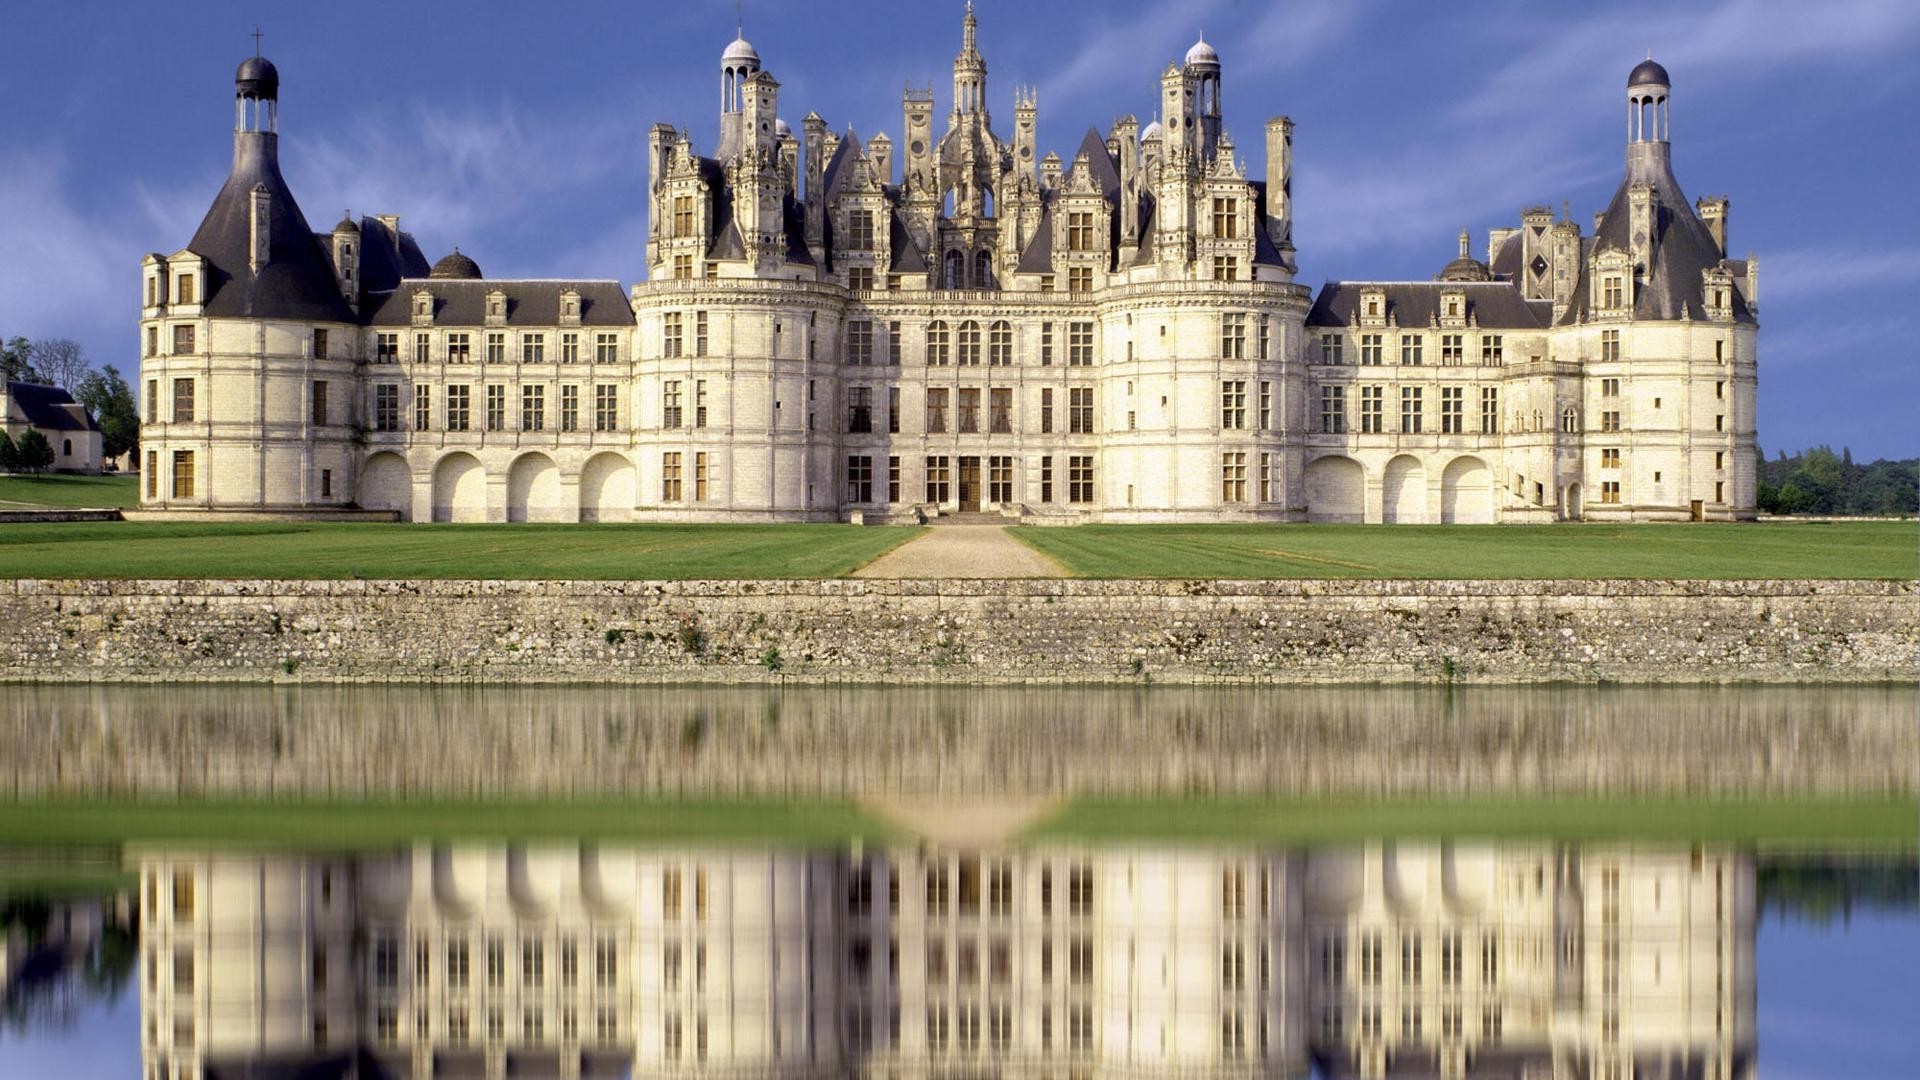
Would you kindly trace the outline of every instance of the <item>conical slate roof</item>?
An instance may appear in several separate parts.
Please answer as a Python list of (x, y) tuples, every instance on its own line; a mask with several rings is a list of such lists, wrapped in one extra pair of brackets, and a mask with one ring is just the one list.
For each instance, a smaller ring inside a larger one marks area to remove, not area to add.
[[(187, 248), (210, 262), (204, 311), (208, 316), (348, 322), (354, 318), (340, 294), (326, 249), (314, 234), (282, 176), (277, 163), (277, 135), (269, 132), (238, 132), (231, 172)], [(250, 268), (252, 192), (263, 188), (269, 200), (267, 261), (256, 273)]]

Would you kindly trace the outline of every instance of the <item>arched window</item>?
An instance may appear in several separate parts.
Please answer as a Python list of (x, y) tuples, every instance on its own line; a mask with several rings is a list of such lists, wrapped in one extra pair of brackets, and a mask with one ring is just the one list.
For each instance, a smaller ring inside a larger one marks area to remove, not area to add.
[(958, 335), (958, 354), (957, 363), (961, 366), (978, 366), (981, 361), (981, 335), (978, 323), (971, 319), (960, 323)]
[(988, 361), (990, 366), (1007, 366), (1012, 364), (1012, 335), (1010, 323), (1004, 320), (993, 322), (989, 328)]
[(931, 366), (947, 366), (950, 362), (950, 343), (948, 326), (944, 321), (936, 320), (929, 323), (926, 332), (926, 363)]
[(993, 190), (989, 187), (983, 189), (982, 196), (984, 211), (984, 216), (990, 218), (995, 216), (995, 198)]
[(950, 251), (945, 255), (944, 266), (943, 287), (947, 289), (959, 289), (964, 288), (965, 258), (959, 251)]
[(973, 283), (975, 288), (994, 288), (993, 271), (990, 251), (980, 250), (975, 257)]
[(73, 453), (71, 439), (65, 439), (63, 442), (62, 455), (70, 457)]
[(1561, 429), (1563, 433), (1572, 434), (1578, 431), (1576, 410), (1572, 407), (1567, 407), (1563, 412), (1561, 420)]

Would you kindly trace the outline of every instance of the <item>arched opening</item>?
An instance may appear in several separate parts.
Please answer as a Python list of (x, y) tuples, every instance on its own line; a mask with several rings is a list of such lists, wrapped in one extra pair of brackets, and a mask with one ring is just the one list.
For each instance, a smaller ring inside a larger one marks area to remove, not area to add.
[(1424, 468), (1418, 460), (1410, 455), (1400, 455), (1389, 461), (1383, 474), (1382, 522), (1390, 524), (1422, 523), (1426, 521), (1425, 496), (1426, 492)]
[(366, 510), (398, 511), (402, 521), (412, 520), (413, 481), (410, 468), (402, 455), (390, 452), (381, 452), (370, 456), (362, 468), (358, 482), (357, 505)]
[(965, 287), (964, 277), (965, 271), (965, 259), (960, 251), (948, 251), (944, 259), (943, 287), (947, 289), (961, 289)]
[(995, 198), (993, 190), (989, 187), (983, 189), (982, 195), (984, 216), (990, 218), (995, 216)]
[(516, 459), (510, 468), (508, 480), (507, 520), (511, 522), (565, 521), (567, 517), (558, 469), (552, 460), (543, 453), (527, 453)]
[(1333, 455), (1315, 459), (1306, 466), (1303, 476), (1309, 522), (1360, 523), (1364, 518), (1364, 469), (1358, 461), (1344, 456)]
[(954, 216), (956, 201), (956, 193), (954, 189), (948, 188), (944, 194), (942, 216), (950, 219)]
[(1490, 524), (1494, 522), (1494, 487), (1490, 469), (1481, 459), (1471, 456), (1462, 456), (1451, 460), (1443, 471), (1441, 499), (1441, 522), (1453, 524)]
[(995, 287), (991, 255), (987, 250), (980, 250), (975, 256), (973, 283), (975, 288), (989, 289)]
[(448, 455), (436, 464), (433, 476), (432, 515), (435, 522), (480, 522), (486, 520), (486, 480), (482, 464), (471, 454), (457, 452)]
[(590, 459), (582, 471), (579, 486), (580, 520), (584, 522), (630, 521), (635, 501), (635, 479), (633, 466), (625, 458), (613, 453), (602, 453)]

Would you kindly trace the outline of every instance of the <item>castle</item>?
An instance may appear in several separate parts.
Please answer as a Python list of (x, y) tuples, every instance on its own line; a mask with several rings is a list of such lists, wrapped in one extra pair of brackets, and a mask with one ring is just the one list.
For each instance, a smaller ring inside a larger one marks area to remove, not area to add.
[(1462, 233), (1459, 254), (1431, 281), (1333, 281), (1315, 295), (1294, 279), (1291, 120), (1266, 122), (1264, 177), (1248, 177), (1223, 120), (1224, 61), (1204, 39), (1159, 74), (1158, 121), (1087, 132), (1069, 159), (1038, 152), (1038, 95), (1017, 91), (1010, 139), (995, 131), (974, 13), (968, 8), (943, 131), (931, 91), (906, 91), (902, 140), (837, 132), (812, 112), (794, 130), (779, 118), (779, 84), (741, 37), (720, 56), (719, 132), (705, 154), (690, 133), (657, 124), (649, 134), (647, 278), (627, 291), (617, 281), (493, 279), (458, 251), (431, 265), (395, 216), (346, 217), (326, 233), (311, 229), (278, 169), (278, 71), (257, 55), (238, 69), (233, 171), (187, 248), (143, 260), (144, 507), (171, 511), (382, 512), (412, 521), (910, 521), (974, 510), (1040, 523), (1159, 521), (1509, 522), (1746, 519), (1755, 515), (1756, 262), (1727, 258), (1727, 199), (1685, 200), (1670, 166), (1668, 72), (1650, 59), (1628, 76), (1626, 175), (1591, 230), (1541, 207), (1491, 235), (1483, 262)]

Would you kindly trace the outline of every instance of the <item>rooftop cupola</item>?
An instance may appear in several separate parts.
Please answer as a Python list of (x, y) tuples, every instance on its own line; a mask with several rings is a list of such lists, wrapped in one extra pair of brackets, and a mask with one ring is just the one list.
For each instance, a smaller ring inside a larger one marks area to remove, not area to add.
[(986, 86), (987, 66), (977, 47), (977, 31), (978, 21), (969, 0), (963, 19), (963, 46), (953, 65), (953, 111), (957, 116), (986, 112)]
[(753, 46), (743, 38), (743, 28), (737, 28), (735, 39), (724, 50), (721, 59), (721, 126), (718, 154), (723, 161), (735, 155), (743, 143), (741, 115), (745, 110), (747, 80), (761, 70), (761, 59)]
[(1183, 67), (1184, 72), (1193, 85), (1197, 112), (1195, 136), (1198, 140), (1198, 150), (1203, 160), (1215, 157), (1222, 130), (1222, 67), (1219, 54), (1212, 45), (1206, 42), (1203, 33), (1185, 55)]
[(1630, 179), (1657, 184), (1668, 172), (1670, 165), (1670, 123), (1669, 104), (1671, 84), (1667, 70), (1651, 58), (1650, 53), (1648, 58), (1631, 70), (1627, 84), (1628, 126), (1628, 174)]

